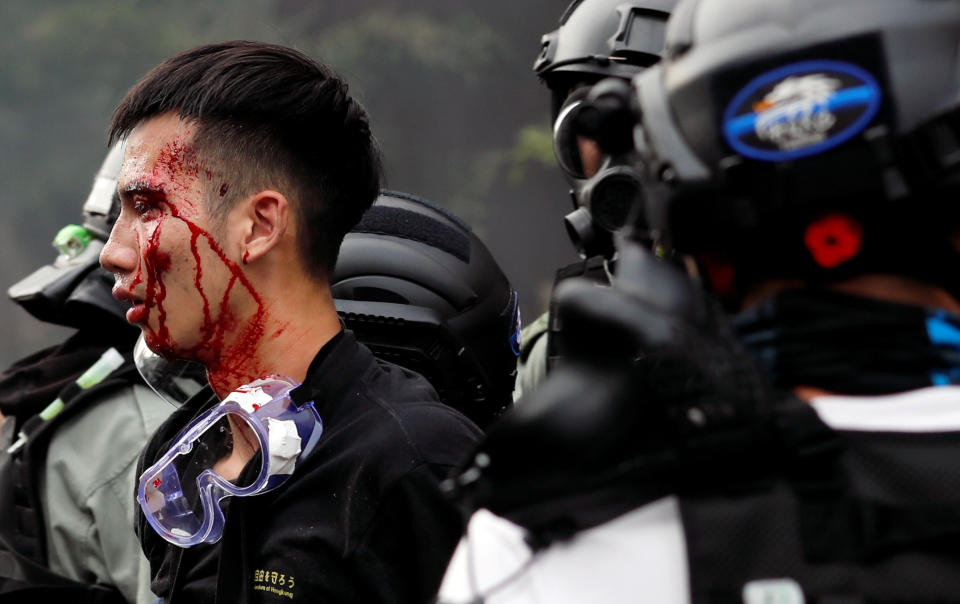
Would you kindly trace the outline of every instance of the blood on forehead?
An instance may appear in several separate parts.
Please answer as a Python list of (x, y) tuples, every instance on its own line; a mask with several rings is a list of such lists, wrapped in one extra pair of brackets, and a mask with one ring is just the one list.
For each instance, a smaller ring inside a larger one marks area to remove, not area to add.
[(198, 209), (201, 191), (197, 184), (201, 168), (201, 163), (192, 140), (194, 127), (173, 115), (162, 115), (148, 120), (136, 127), (130, 135), (120, 174), (119, 183), (121, 191), (136, 189), (161, 192), (183, 210)]
[(164, 183), (168, 202), (174, 202), (181, 207), (177, 208), (181, 214), (190, 213), (195, 213), (199, 208), (200, 199), (194, 199), (203, 190), (197, 186), (200, 172), (200, 163), (193, 145), (179, 138), (175, 138), (162, 146), (153, 165), (151, 176)]

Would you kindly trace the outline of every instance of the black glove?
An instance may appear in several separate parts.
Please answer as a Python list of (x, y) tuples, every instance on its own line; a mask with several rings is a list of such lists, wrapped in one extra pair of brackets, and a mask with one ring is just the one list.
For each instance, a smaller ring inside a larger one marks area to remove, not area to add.
[(666, 494), (721, 485), (746, 468), (759, 475), (778, 463), (779, 431), (771, 428), (770, 404), (785, 398), (770, 391), (759, 371), (733, 337), (723, 312), (691, 279), (638, 244), (621, 244), (615, 284), (609, 289), (583, 280), (568, 280), (558, 287), (564, 361), (538, 390), (517, 403), (512, 412), (495, 424), (466, 469), (450, 482), (470, 509), (485, 507), (526, 527), (540, 544), (598, 524)]

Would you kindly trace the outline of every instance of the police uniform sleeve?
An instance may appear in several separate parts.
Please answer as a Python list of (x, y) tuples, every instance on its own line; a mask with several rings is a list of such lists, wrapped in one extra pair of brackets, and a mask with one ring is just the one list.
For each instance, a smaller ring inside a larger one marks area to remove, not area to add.
[(549, 317), (548, 313), (544, 313), (522, 330), (521, 340), (523, 344), (518, 364), (517, 377), (513, 394), (514, 403), (526, 394), (529, 394), (546, 379), (547, 371), (547, 333), (549, 325)]
[(172, 407), (144, 387), (134, 386), (114, 393), (86, 413), (61, 427), (51, 442), (42, 484), (45, 512), (47, 516), (49, 561), (53, 570), (78, 580), (115, 584), (127, 600), (141, 603), (155, 600), (149, 586), (149, 566), (141, 551), (133, 527), (135, 501), (131, 496), (140, 448)]

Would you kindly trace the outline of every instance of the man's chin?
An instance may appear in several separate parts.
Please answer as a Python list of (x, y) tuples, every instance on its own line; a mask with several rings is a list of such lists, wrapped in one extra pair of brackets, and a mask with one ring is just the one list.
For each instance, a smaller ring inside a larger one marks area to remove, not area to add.
[(126, 322), (136, 325), (145, 325), (148, 318), (149, 310), (146, 305), (142, 303), (138, 303), (127, 309), (125, 316)]
[(171, 361), (180, 360), (180, 359), (193, 361), (192, 355), (186, 352), (184, 348), (173, 341), (167, 333), (161, 334), (147, 326), (142, 326), (144, 341), (149, 349), (166, 360)]

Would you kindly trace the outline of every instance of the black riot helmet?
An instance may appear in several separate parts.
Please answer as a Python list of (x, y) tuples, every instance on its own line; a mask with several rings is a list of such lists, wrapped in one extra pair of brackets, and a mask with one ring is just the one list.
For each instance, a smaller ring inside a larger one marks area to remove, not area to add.
[(634, 79), (641, 124), (636, 136), (651, 183), (648, 212), (660, 218), (659, 226), (677, 249), (695, 254), (712, 287), (735, 302), (756, 284), (773, 279), (798, 279), (814, 283), (840, 280), (868, 272), (902, 274), (939, 285), (960, 296), (960, 259), (955, 248), (960, 214), (960, 53), (960, 2), (918, 0), (682, 0), (668, 26), (665, 61)]
[(580, 107), (590, 85), (609, 77), (627, 80), (658, 61), (662, 52), (666, 20), (677, 0), (574, 0), (561, 17), (559, 29), (543, 36), (541, 52), (533, 69), (551, 90), (554, 149), (559, 164), (572, 187), (574, 211), (565, 218), (568, 235), (584, 257), (613, 254), (612, 234), (623, 227), (638, 195), (639, 180), (631, 153), (600, 155), (594, 152), (597, 148), (577, 135), (575, 125)]
[(110, 328), (125, 329), (130, 328), (123, 319), (126, 308), (111, 296), (113, 277), (99, 265), (99, 254), (119, 213), (119, 200), (116, 194), (116, 183), (123, 157), (124, 142), (120, 141), (110, 149), (94, 179), (93, 186), (83, 206), (83, 225), (67, 225), (56, 236), (53, 243), (59, 253), (52, 264), (44, 265), (9, 288), (7, 296), (41, 321), (73, 327), (87, 326), (93, 323), (108, 321), (118, 325)]
[(344, 240), (330, 286), (343, 323), (378, 357), (416, 371), (431, 382), (443, 402), (462, 412), (483, 428), (510, 406), (520, 343), (519, 297), (484, 244), (458, 217), (419, 198), (403, 193), (384, 191)]

